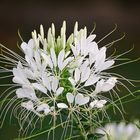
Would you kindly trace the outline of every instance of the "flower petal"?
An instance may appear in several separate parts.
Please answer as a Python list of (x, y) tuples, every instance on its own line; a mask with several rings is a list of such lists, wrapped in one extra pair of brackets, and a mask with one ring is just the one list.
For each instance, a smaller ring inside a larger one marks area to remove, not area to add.
[(92, 42), (96, 37), (96, 35), (94, 33), (93, 35), (89, 35), (87, 39), (85, 40), (89, 43)]
[(56, 91), (58, 87), (59, 80), (55, 77), (52, 76), (51, 78), (52, 80), (52, 91), (55, 92), (56, 92)]
[(85, 82), (89, 77), (90, 75), (90, 68), (88, 67), (84, 70), (86, 71), (82, 71), (81, 76), (81, 83)]
[(45, 87), (47, 87), (48, 90), (51, 91), (51, 86), (49, 77), (44, 73), (42, 76), (42, 80)]
[(64, 89), (63, 87), (59, 87), (57, 90), (55, 95), (58, 96), (61, 94), (62, 94), (62, 93)]
[(40, 105), (39, 105), (36, 110), (36, 111), (41, 112), (39, 111), (44, 111), (45, 109), (49, 109), (49, 105), (45, 103), (44, 103)]
[(66, 96), (67, 100), (69, 103), (73, 103), (74, 101), (74, 95), (71, 93), (67, 93)]
[(96, 83), (100, 78), (100, 77), (92, 74), (89, 78), (85, 83), (84, 86), (90, 86)]
[(102, 86), (101, 90), (104, 92), (111, 91), (109, 90), (113, 89), (114, 85), (115, 87), (116, 81), (117, 83), (116, 77), (112, 77), (108, 79)]
[(75, 96), (75, 103), (79, 105), (84, 105), (88, 103), (90, 98), (88, 97), (84, 97), (83, 94), (79, 93)]
[(67, 108), (69, 107), (64, 103), (57, 103), (57, 107), (62, 109)]
[(71, 83), (74, 87), (76, 84), (75, 80), (73, 78), (69, 77), (68, 79)]
[(65, 53), (64, 49), (62, 49), (59, 54), (58, 57), (58, 66), (61, 71), (62, 69), (62, 67), (64, 59)]
[(102, 71), (107, 69), (112, 66), (115, 62), (114, 60), (110, 60), (103, 63), (103, 64), (98, 67), (98, 70)]
[(29, 102), (25, 102), (21, 103), (21, 106), (27, 109), (28, 110), (34, 110), (33, 103), (32, 101), (27, 101)]
[(32, 83), (32, 85), (35, 89), (40, 91), (46, 94), (47, 93), (47, 89), (42, 85), (37, 83)]
[(16, 90), (16, 94), (18, 98), (27, 98), (33, 100), (37, 100), (37, 98), (35, 94), (34, 90), (33, 90), (30, 88), (26, 88), (28, 87), (24, 88), (20, 88)]
[(96, 103), (97, 105), (98, 100), (95, 100), (93, 101), (88, 105), (92, 108), (95, 107)]
[(55, 67), (57, 66), (56, 55), (53, 47), (52, 49), (51, 47), (50, 52), (52, 61)]
[(76, 83), (80, 80), (80, 71), (77, 67), (75, 70), (74, 78)]
[(69, 58), (65, 59), (62, 65), (61, 71), (62, 70), (64, 69), (67, 64), (68, 66), (68, 62), (69, 63), (75, 58), (71, 57), (67, 57)]
[(53, 67), (53, 64), (51, 59), (50, 56), (45, 54), (46, 53), (41, 53), (42, 58), (43, 56), (44, 61), (46, 61), (46, 62), (52, 70)]

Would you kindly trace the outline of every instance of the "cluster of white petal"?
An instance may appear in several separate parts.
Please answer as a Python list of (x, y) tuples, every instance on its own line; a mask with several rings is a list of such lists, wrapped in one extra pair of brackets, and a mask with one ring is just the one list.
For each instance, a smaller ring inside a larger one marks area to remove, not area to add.
[(104, 136), (98, 140), (109, 140), (107, 139), (115, 140), (139, 140), (140, 138), (140, 132), (138, 128), (133, 124), (129, 123), (131, 124), (126, 124), (123, 122), (122, 122), (118, 124), (114, 123), (111, 123), (104, 126), (106, 127), (99, 129), (96, 130), (98, 134), (99, 133), (104, 135)]
[[(40, 34), (37, 35), (36, 31), (32, 32), (32, 39), (29, 40), (28, 43), (23, 42), (21, 45), (21, 49), (25, 55), (25, 63), (19, 61), (17, 67), (13, 69), (13, 82), (21, 86), (16, 91), (17, 98), (25, 99), (21, 104), (21, 106), (39, 115), (46, 115), (51, 114), (54, 110), (65, 109), (69, 109), (72, 105), (73, 107), (80, 106), (85, 106), (91, 109), (97, 108), (101, 108), (105, 105), (107, 101), (102, 99), (98, 98), (98, 94), (102, 92), (107, 92), (113, 89), (117, 81), (116, 77), (111, 76), (102, 74), (103, 71), (108, 69), (114, 64), (114, 60), (110, 59), (106, 57), (106, 47), (99, 48), (97, 43), (94, 40), (97, 35), (94, 34), (87, 36), (87, 31), (86, 27), (78, 32), (78, 23), (75, 24), (74, 31), (66, 41), (66, 24), (64, 20), (60, 35), (58, 38), (55, 38), (55, 30), (54, 23), (49, 29), (47, 38), (44, 37), (44, 30), (42, 24), (40, 27)], [(92, 91), (88, 90), (89, 87), (92, 88)]]

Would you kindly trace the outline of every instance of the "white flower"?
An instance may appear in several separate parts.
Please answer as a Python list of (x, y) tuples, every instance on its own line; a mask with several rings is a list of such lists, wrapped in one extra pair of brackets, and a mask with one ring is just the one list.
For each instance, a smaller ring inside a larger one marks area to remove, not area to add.
[[(14, 96), (7, 105), (9, 109), (13, 105), (11, 104), (15, 104), (15, 108), (11, 111), (15, 113), (14, 114), (18, 113), (18, 108), (21, 111), (18, 116), (20, 121), (19, 120), (21, 126), (25, 124), (25, 119), (30, 120), (30, 124), (35, 118), (36, 120), (35, 124), (38, 124), (36, 117), (46, 117), (51, 118), (50, 123), (57, 124), (57, 119), (60, 117), (65, 115), (68, 121), (72, 122), (76, 120), (71, 120), (74, 116), (77, 121), (84, 120), (92, 121), (96, 122), (98, 117), (98, 111), (105, 111), (106, 108), (100, 109), (105, 106), (110, 99), (104, 96), (103, 92), (114, 92), (116, 84), (120, 84), (122, 83), (118, 80), (123, 78), (117, 74), (107, 72), (108, 69), (113, 68), (117, 57), (108, 56), (106, 55), (107, 51), (107, 45), (100, 47), (98, 42), (95, 41), (96, 35), (94, 34), (87, 35), (87, 28), (82, 29), (78, 30), (78, 23), (76, 22), (73, 33), (68, 37), (66, 35), (66, 22), (64, 21), (60, 32), (60, 36), (56, 37), (54, 23), (49, 29), (46, 37), (42, 24), (40, 27), (40, 33), (38, 33), (34, 30), (32, 33), (32, 38), (27, 42), (22, 42), (20, 47), (24, 54), (24, 58), (8, 49), (8, 56), (1, 55), (5, 61), (6, 59), (6, 63), (11, 64), (12, 70), (10, 70), (2, 65), (3, 70), (7, 72), (12, 71), (13, 75), (13, 84), (8, 88), (6, 92), (9, 92), (9, 89), (13, 90), (5, 98), (11, 97), (13, 93)], [(68, 122), (68, 126), (73, 125)], [(17, 104), (13, 103), (17, 100)], [(83, 125), (79, 127), (83, 129)], [(106, 118), (107, 115), (103, 112)], [(80, 125), (80, 122), (75, 122)], [(12, 55), (12, 58), (8, 57)], [(23, 114), (25, 110), (26, 114)], [(31, 116), (33, 118), (27, 118)], [(54, 125), (53, 128), (57, 128)], [(7, 111), (4, 110), (3, 113)], [(114, 77), (116, 76), (120, 78)]]
[(107, 92), (111, 90), (112, 88), (113, 90), (113, 88), (117, 82), (117, 78), (115, 77), (110, 77), (109, 79), (105, 81), (106, 80), (102, 79), (101, 80), (97, 82), (95, 90), (95, 93), (103, 92)]
[(95, 65), (94, 65), (96, 70), (95, 71), (95, 72), (100, 71), (106, 70), (107, 69), (113, 65), (114, 64), (114, 60), (109, 60), (105, 61), (106, 57), (106, 47), (104, 47), (100, 49), (96, 56), (95, 61)]
[(28, 110), (33, 111), (34, 109), (33, 102), (31, 101), (29, 101), (27, 102), (20, 103), (22, 104), (20, 105)]
[(30, 83), (25, 74), (24, 69), (23, 71), (23, 67), (21, 63), (22, 62), (18, 62), (17, 68), (13, 68), (13, 73), (14, 77), (13, 78), (13, 82), (19, 84), (28, 86), (26, 85), (30, 85)]
[(25, 88), (20, 88), (16, 90), (16, 94), (18, 98), (27, 98), (31, 100), (35, 100), (34, 101), (39, 99), (37, 97), (34, 90), (28, 87), (23, 87)]
[(99, 128), (95, 131), (98, 133), (100, 133), (106, 135), (98, 140), (108, 140), (109, 138), (113, 140), (139, 140), (140, 136), (140, 132), (138, 128), (133, 124), (129, 123), (131, 124), (126, 124), (123, 122), (122, 122), (118, 124), (114, 123), (112, 123), (106, 124), (104, 128)]
[(64, 103), (57, 103), (57, 107), (60, 108), (64, 109), (69, 107)]
[[(74, 35), (70, 35), (67, 41), (66, 38), (66, 24), (64, 21), (61, 31), (61, 35), (55, 41), (55, 32), (54, 25), (48, 30), (48, 34), (47, 38), (45, 38), (43, 26), (40, 26), (40, 34), (37, 35), (36, 31), (32, 32), (32, 39), (30, 39), (28, 43), (22, 42), (21, 47), (25, 55), (25, 62), (18, 62), (17, 68), (13, 68), (13, 76), (14, 74), (13, 82), (18, 84), (22, 86), (16, 90), (17, 98), (27, 99), (32, 102), (35, 107), (35, 110), (40, 114), (42, 110), (46, 116), (49, 112), (53, 102), (53, 107), (57, 110), (54, 105), (57, 105), (58, 109), (63, 108), (67, 109), (70, 103), (76, 106), (81, 106), (86, 105), (92, 108), (100, 108), (104, 106), (106, 102), (105, 100), (94, 101), (89, 103), (89, 101), (93, 99), (91, 95), (97, 96), (97, 93), (110, 91), (114, 87), (117, 82), (116, 78), (111, 76), (104, 77), (103, 71), (109, 68), (114, 64), (114, 60), (108, 59), (106, 57), (106, 47), (98, 48), (98, 44), (94, 40), (97, 35), (93, 34), (87, 36), (87, 31), (86, 27), (78, 32), (78, 25), (76, 22), (74, 30)], [(68, 90), (67, 86), (70, 87), (73, 91), (66, 94), (62, 93)], [(93, 93), (90, 94), (86, 88), (88, 86), (92, 88)], [(39, 47), (42, 43), (43, 48)], [(69, 49), (65, 48), (69, 45)], [(66, 81), (68, 85), (63, 82)], [(67, 101), (68, 104), (66, 104), (66, 99)], [(68, 83), (69, 80), (71, 84)]]
[(105, 100), (95, 100), (91, 102), (90, 105), (91, 108), (101, 108), (105, 105), (107, 101)]
[(47, 75), (45, 72), (42, 76), (42, 80), (45, 87), (50, 91), (54, 92), (56, 97), (57, 96), (58, 96), (63, 92), (64, 88), (62, 87), (58, 87), (59, 83), (59, 79), (57, 77), (51, 76), (47, 76)]
[(51, 112), (51, 110), (48, 104), (42, 103), (44, 104), (39, 105), (36, 110), (38, 112), (44, 111), (44, 114), (47, 115), (49, 115), (47, 114)]
[[(34, 101), (32, 104), (36, 106), (36, 110), (38, 113), (44, 110), (44, 114), (47, 115), (52, 107), (52, 103), (57, 105), (58, 108), (63, 108), (67, 109), (70, 103), (76, 106), (81, 106), (86, 105), (92, 108), (100, 108), (104, 106), (106, 102), (105, 100), (96, 100), (89, 103), (89, 101), (93, 99), (91, 95), (97, 96), (97, 93), (110, 91), (114, 87), (117, 82), (115, 77), (103, 77), (101, 72), (109, 68), (114, 64), (114, 60), (108, 59), (106, 57), (106, 47), (98, 48), (98, 44), (94, 40), (97, 35), (94, 34), (87, 36), (87, 31), (86, 27), (78, 32), (78, 25), (76, 22), (74, 30), (74, 35), (70, 35), (70, 36), (66, 42), (66, 24), (64, 21), (61, 31), (61, 35), (55, 42), (55, 37), (54, 24), (48, 31), (48, 36), (49, 37), (45, 38), (43, 27), (41, 24), (40, 29), (40, 33), (37, 37), (36, 31), (32, 32), (32, 39), (30, 39), (28, 43), (22, 42), (21, 47), (25, 55), (26, 64), (18, 63), (17, 68), (13, 68), (13, 76), (14, 74), (13, 82), (21, 85), (21, 88), (17, 89), (16, 93), (18, 98), (27, 99), (30, 101)], [(71, 87), (73, 90), (71, 93), (63, 94), (64, 91), (67, 90), (67, 86)], [(93, 93), (87, 95), (86, 89), (89, 85), (92, 89)], [(71, 85), (65, 85), (62, 79), (70, 81)], [(66, 45), (70, 47), (67, 51)], [(40, 42), (43, 46), (43, 48), (40, 47)], [(43, 99), (44, 101), (46, 104), (43, 103)], [(61, 98), (65, 100), (60, 100)], [(65, 103), (67, 99), (67, 104)], [(82, 92), (85, 91), (85, 93)]]
[(67, 93), (66, 97), (68, 102), (71, 103), (75, 102), (75, 104), (80, 105), (78, 106), (84, 105), (88, 103), (90, 98), (87, 96), (88, 97), (84, 97), (84, 95), (79, 93), (75, 96), (71, 93)]

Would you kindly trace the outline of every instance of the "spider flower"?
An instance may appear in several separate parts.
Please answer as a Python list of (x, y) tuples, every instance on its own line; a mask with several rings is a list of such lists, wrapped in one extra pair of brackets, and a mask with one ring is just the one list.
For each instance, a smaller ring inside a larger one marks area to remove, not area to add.
[[(43, 26), (41, 25), (39, 34), (34, 30), (32, 33), (32, 38), (27, 42), (23, 41), (19, 47), (24, 55), (22, 56), (1, 45), (2, 49), (1, 58), (3, 60), (3, 64), (7, 64), (9, 68), (4, 65), (1, 66), (1, 72), (12, 72), (10, 76), (14, 77), (12, 78), (13, 84), (7, 84), (11, 86), (6, 90), (7, 96), (5, 97), (5, 101), (9, 96), (14, 95), (10, 100), (2, 111), (1, 115), (6, 114), (8, 109), (11, 107), (12, 111), (19, 120), (24, 120), (23, 122), (32, 114), (40, 118), (50, 116), (54, 117), (54, 123), (59, 115), (61, 119), (63, 113), (67, 116), (67, 120), (71, 121), (71, 118), (80, 118), (76, 121), (80, 124), (81, 117), (85, 119), (95, 121), (97, 117), (94, 118), (94, 111), (103, 110), (107, 103), (112, 101), (100, 93), (109, 92), (114, 89), (114, 88), (119, 81), (117, 77), (106, 71), (111, 68), (112, 68), (115, 62), (116, 58), (111, 56), (108, 58), (106, 54), (107, 50), (107, 45), (100, 47), (95, 40), (97, 35), (93, 34), (87, 35), (87, 29), (86, 27), (82, 29), (78, 30), (78, 22), (75, 23), (74, 32), (68, 37), (66, 37), (66, 22), (64, 21), (61, 29), (60, 36), (56, 37), (55, 32), (55, 28), (54, 24), (49, 28), (48, 33), (46, 38), (45, 36)], [(35, 117), (30, 117), (30, 123)], [(26, 124), (21, 122), (21, 126), (22, 125)]]
[[(31, 102), (26, 103), (26, 106), (21, 106), (30, 110), (41, 114), (40, 111), (44, 111), (41, 115), (48, 115), (52, 110), (48, 110), (48, 106), (54, 107), (57, 112), (60, 108), (64, 109), (68, 108), (69, 104), (73, 106), (81, 106), (85, 105), (89, 108), (91, 103), (96, 101), (93, 96), (101, 92), (105, 92), (109, 91), (114, 87), (117, 82), (117, 78), (110, 76), (106, 77), (102, 76), (102, 71), (109, 69), (114, 63), (114, 59), (106, 59), (106, 47), (99, 48), (97, 43), (94, 40), (96, 36), (95, 34), (87, 36), (87, 31), (86, 27), (78, 31), (76, 22), (74, 34), (70, 35), (71, 39), (66, 40), (66, 33), (65, 21), (61, 30), (61, 36), (56, 39), (54, 35), (53, 26), (50, 29), (48, 33), (48, 39), (44, 38), (44, 30), (41, 24), (40, 30), (40, 34), (37, 36), (36, 30), (32, 34), (32, 39), (30, 39), (28, 43), (24, 42), (21, 44), (21, 48), (25, 56), (25, 63), (19, 61), (16, 68), (13, 68), (13, 82), (17, 84), (21, 87), (16, 90), (17, 98), (25, 98)], [(95, 88), (92, 93), (86, 92), (85, 88), (91, 86)], [(67, 80), (69, 88), (64, 85), (62, 85), (63, 79)], [(72, 92), (65, 93), (70, 88)], [(67, 72), (68, 76), (62, 76)], [(32, 103), (32, 110), (31, 107), (30, 103)], [(46, 108), (48, 113), (45, 113)], [(43, 48), (40, 48), (42, 44)], [(103, 108), (104, 104), (101, 105)]]

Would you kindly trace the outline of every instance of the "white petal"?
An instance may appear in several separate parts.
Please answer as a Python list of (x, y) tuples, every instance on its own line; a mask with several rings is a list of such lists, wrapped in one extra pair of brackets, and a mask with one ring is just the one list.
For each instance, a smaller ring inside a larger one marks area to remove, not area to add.
[(34, 57), (33, 56), (33, 46), (29, 46), (32, 44), (29, 42), (27, 42), (31, 44), (28, 44), (24, 42), (21, 44), (21, 47), (25, 54), (26, 55), (30, 58)]
[(34, 90), (33, 90), (30, 88), (26, 88), (28, 87), (24, 88), (20, 88), (16, 90), (16, 94), (18, 98), (27, 98), (33, 100), (37, 100), (37, 98), (35, 94)]
[(100, 79), (100, 77), (92, 74), (89, 78), (85, 83), (84, 86), (88, 86), (93, 85)]
[(84, 105), (88, 103), (90, 98), (88, 97), (84, 97), (83, 94), (78, 93), (75, 97), (75, 103), (79, 105)]
[(40, 55), (38, 51), (35, 51), (34, 54), (35, 59), (37, 66), (37, 67), (41, 66), (41, 60)]
[(75, 58), (71, 57), (67, 57), (69, 58), (65, 59), (62, 65), (61, 71), (62, 70), (66, 67), (67, 64), (68, 66), (68, 62), (69, 63)]
[(70, 67), (72, 67), (72, 68), (76, 66), (76, 67), (80, 67), (84, 59), (84, 57), (79, 57), (74, 61), (73, 61)]
[(50, 52), (52, 60), (53, 63), (55, 67), (57, 66), (56, 55), (53, 47), (52, 49), (51, 47)]
[(23, 85), (23, 84), (27, 84), (19, 77), (13, 77), (12, 81), (15, 83)]
[(74, 87), (76, 84), (75, 80), (73, 78), (69, 77), (68, 79), (71, 83)]
[(39, 105), (36, 110), (36, 111), (41, 112), (39, 111), (44, 111), (45, 109), (49, 109), (49, 105), (45, 103), (44, 103), (40, 105)]
[(34, 79), (34, 77), (35, 79), (34, 74), (31, 70), (32, 69), (26, 68), (24, 70), (26, 77), (30, 79)]
[(21, 45), (22, 50), (25, 52), (26, 52), (27, 46), (28, 46), (26, 42), (23, 42)]
[(74, 95), (71, 93), (67, 93), (66, 96), (67, 100), (69, 103), (73, 103), (74, 101)]
[(40, 91), (46, 94), (47, 93), (47, 89), (42, 85), (37, 83), (32, 83), (32, 85), (35, 89)]
[(44, 114), (47, 115), (48, 115), (49, 111), (50, 112), (52, 111), (48, 108), (44, 110)]
[(74, 78), (76, 83), (80, 80), (80, 71), (77, 67), (75, 70)]
[(35, 43), (33, 39), (30, 39), (28, 42), (28, 46), (29, 46), (33, 49), (35, 47)]
[(84, 70), (86, 71), (82, 71), (81, 78), (81, 83), (85, 82), (89, 77), (90, 75), (90, 68), (88, 67)]
[(93, 35), (89, 35), (87, 39), (87, 41), (88, 43), (93, 41), (95, 39), (96, 35), (94, 33)]
[(71, 48), (73, 53), (76, 58), (78, 54), (75, 46), (71, 45)]
[(112, 77), (110, 78), (104, 83), (102, 87), (102, 91), (105, 92), (110, 91), (112, 88), (113, 90), (113, 88), (115, 85), (117, 81), (115, 77)]
[(34, 110), (33, 103), (32, 101), (27, 101), (29, 102), (25, 102), (21, 103), (21, 106), (27, 109), (28, 110)]
[(64, 103), (57, 103), (57, 107), (60, 108), (65, 109), (63, 108), (68, 108), (68, 106)]
[(97, 108), (101, 108), (105, 105), (101, 103), (99, 101), (96, 105)]
[(98, 70), (102, 71), (107, 69), (112, 66), (115, 62), (114, 60), (111, 60), (107, 61), (102, 64), (98, 67)]
[(99, 102), (103, 104), (106, 104), (108, 102), (105, 100), (100, 100)]
[(57, 92), (56, 91), (58, 87), (59, 80), (55, 77), (52, 77), (52, 88), (53, 92)]
[(96, 93), (98, 93), (102, 91), (102, 88), (104, 84), (105, 81), (106, 80), (102, 79), (101, 80), (97, 82), (95, 90)]
[(23, 66), (21, 62), (19, 60), (17, 67), (17, 68), (22, 69), (23, 69)]
[(19, 68), (13, 68), (13, 72), (12, 70), (14, 76), (19, 78), (24, 81), (25, 79), (26, 81), (26, 77), (24, 72), (23, 69)]
[(102, 108), (107, 101), (105, 100), (99, 100), (96, 104), (97, 109), (98, 108)]
[(101, 48), (96, 56), (95, 67), (98, 71), (98, 66), (99, 68), (101, 64), (102, 65), (105, 61), (106, 55), (106, 47), (102, 47), (104, 48)]
[(42, 80), (45, 87), (47, 87), (48, 90), (51, 91), (51, 86), (50, 82), (51, 82), (48, 76), (44, 73), (42, 76)]
[(83, 62), (84, 63), (80, 66), (80, 70), (81, 72), (86, 70), (89, 64), (89, 60), (87, 58), (87, 60)]
[(46, 61), (46, 62), (52, 70), (53, 67), (53, 64), (51, 59), (50, 56), (46, 55), (45, 53), (41, 53), (42, 58), (43, 56), (44, 61)]
[(64, 59), (65, 53), (64, 49), (62, 50), (61, 50), (58, 56), (58, 66), (61, 71), (62, 69), (62, 67)]
[(57, 90), (55, 95), (58, 96), (61, 94), (62, 94), (62, 93), (64, 89), (63, 87), (59, 87)]
[(90, 103), (90, 107), (92, 108), (95, 107), (96, 103), (97, 105), (98, 100), (94, 100), (94, 101)]

